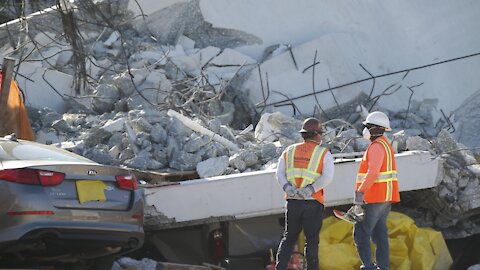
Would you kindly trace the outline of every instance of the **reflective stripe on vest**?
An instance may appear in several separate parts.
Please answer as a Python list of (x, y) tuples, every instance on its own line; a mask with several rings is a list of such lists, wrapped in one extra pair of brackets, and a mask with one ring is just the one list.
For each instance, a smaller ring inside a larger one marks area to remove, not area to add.
[[(387, 143), (382, 139), (378, 139), (377, 142), (381, 143), (385, 150), (387, 163), (386, 166), (386, 171), (380, 173), (378, 177), (373, 183), (386, 183), (386, 192), (385, 201), (392, 201), (393, 182), (397, 180), (397, 174), (396, 170), (393, 170), (393, 157), (389, 147)], [(366, 173), (358, 173), (356, 183), (358, 184), (364, 181)]]
[(312, 153), (309, 163), (307, 168), (294, 168), (294, 156), (297, 144), (293, 146), (289, 147), (286, 153), (286, 172), (287, 180), (294, 186), (296, 186), (296, 178), (303, 178), (302, 184), (297, 188), (300, 188), (313, 183), (317, 178), (321, 176), (321, 173), (317, 172), (317, 169), (326, 150), (326, 148), (317, 145)]

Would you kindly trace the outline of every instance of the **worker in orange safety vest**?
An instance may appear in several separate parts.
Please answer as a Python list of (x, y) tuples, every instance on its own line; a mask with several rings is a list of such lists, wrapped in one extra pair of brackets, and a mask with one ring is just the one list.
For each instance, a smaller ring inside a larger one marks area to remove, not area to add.
[[(354, 224), (354, 239), (358, 254), (362, 262), (361, 269), (368, 270), (389, 270), (389, 254), (388, 231), (386, 223), (388, 215), (391, 209), (391, 204), (400, 201), (394, 152), (390, 144), (384, 135), (384, 131), (391, 131), (389, 119), (385, 113), (376, 111), (369, 114), (364, 122), (363, 137), (371, 141), (363, 157), (357, 174), (356, 189), (354, 199), (354, 206), (348, 211), (355, 215), (363, 215), (362, 220)], [(372, 261), (371, 240), (376, 244), (376, 262)]]
[[(30, 121), (26, 107), (22, 98), (21, 91), (18, 86), (14, 79), (12, 81), (9, 90), (8, 96), (6, 96), (7, 100), (6, 104), (6, 108), (3, 108), (3, 114), (0, 115), (0, 137), (14, 133), (15, 133), (17, 138), (33, 141), (35, 141), (35, 136), (31, 126)], [(1, 86), (4, 76), (0, 71), (0, 84)], [(2, 89), (0, 89), (0, 94), (1, 96)]]
[(285, 149), (278, 161), (276, 176), (279, 183), (286, 195), (285, 230), (279, 245), (277, 255), (276, 270), (286, 270), (291, 255), (299, 235), (303, 229), (306, 240), (305, 250), (305, 254), (308, 270), (319, 270), (319, 264), (318, 254), (319, 246), (319, 234), (322, 226), (324, 205), (324, 197), (323, 188), (332, 182), (334, 170), (333, 157), (328, 149), (321, 146), (323, 130), (321, 122), (315, 118), (308, 118), (303, 123), (300, 132), (304, 141), (301, 143), (291, 145)]

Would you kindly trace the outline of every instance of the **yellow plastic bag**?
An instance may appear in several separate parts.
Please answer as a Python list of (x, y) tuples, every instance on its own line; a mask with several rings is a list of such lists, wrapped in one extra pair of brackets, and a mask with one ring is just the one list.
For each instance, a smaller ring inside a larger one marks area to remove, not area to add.
[[(448, 270), (453, 261), (441, 233), (428, 228), (418, 228), (412, 219), (405, 215), (397, 212), (391, 212), (388, 217), (387, 224), (389, 231), (390, 257), (390, 269), (395, 270)], [(320, 234), (320, 246), (319, 250), (320, 266), (321, 269), (335, 270), (355, 270), (360, 268), (361, 263), (353, 241), (353, 225), (330, 216), (324, 220), (322, 230)], [(305, 245), (303, 233), (299, 240), (300, 249), (303, 250)], [(374, 254), (374, 245), (372, 242), (372, 254)]]

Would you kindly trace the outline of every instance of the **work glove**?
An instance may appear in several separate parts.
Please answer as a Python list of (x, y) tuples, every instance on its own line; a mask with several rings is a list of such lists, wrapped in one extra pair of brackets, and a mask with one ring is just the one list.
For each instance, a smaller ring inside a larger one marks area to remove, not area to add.
[(361, 206), (365, 204), (364, 198), (364, 194), (363, 192), (355, 191), (354, 200), (354, 204), (357, 205)]
[(287, 197), (290, 198), (294, 198), (296, 195), (297, 197), (296, 190), (290, 183), (288, 183), (283, 186), (283, 190), (287, 193)]
[(304, 199), (310, 198), (311, 196), (315, 191), (312, 185), (308, 185), (302, 188), (298, 189), (297, 190), (296, 192), (298, 196)]
[(355, 223), (358, 223), (363, 221), (365, 217), (365, 215), (363, 207), (360, 205), (354, 204), (346, 213), (347, 217), (351, 220), (355, 221)]

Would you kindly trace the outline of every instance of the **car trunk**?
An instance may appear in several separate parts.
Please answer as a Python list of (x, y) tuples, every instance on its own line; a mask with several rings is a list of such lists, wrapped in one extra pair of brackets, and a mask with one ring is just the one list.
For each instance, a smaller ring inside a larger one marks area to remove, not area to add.
[(35, 167), (40, 169), (65, 173), (65, 179), (61, 184), (53, 186), (48, 186), (44, 187), (45, 191), (53, 205), (58, 208), (78, 209), (117, 210), (127, 210), (131, 207), (132, 201), (133, 191), (119, 188), (115, 176), (120, 175), (128, 175), (128, 171), (113, 167), (93, 165), (65, 165), (47, 166)]

